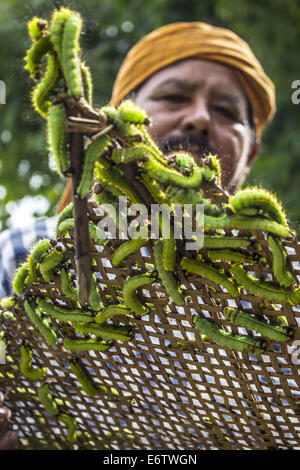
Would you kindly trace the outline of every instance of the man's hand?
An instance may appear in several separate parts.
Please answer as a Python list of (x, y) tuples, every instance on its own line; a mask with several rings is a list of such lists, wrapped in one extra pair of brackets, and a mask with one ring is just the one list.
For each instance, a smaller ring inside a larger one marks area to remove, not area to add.
[(4, 400), (4, 395), (0, 392), (0, 450), (14, 450), (17, 443), (17, 436), (15, 432), (9, 429), (10, 419), (11, 415), (11, 411), (7, 408), (1, 406)]

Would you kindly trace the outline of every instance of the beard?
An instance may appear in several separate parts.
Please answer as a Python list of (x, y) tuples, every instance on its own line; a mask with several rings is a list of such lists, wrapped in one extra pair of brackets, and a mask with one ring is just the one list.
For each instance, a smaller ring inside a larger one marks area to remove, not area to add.
[(180, 151), (185, 151), (189, 153), (194, 157), (195, 161), (199, 164), (203, 158), (210, 154), (216, 155), (216, 154), (220, 156), (216, 149), (204, 138), (199, 137), (190, 135), (184, 135), (182, 136), (171, 136), (167, 138), (160, 141), (158, 145), (163, 154), (167, 156), (172, 153)]

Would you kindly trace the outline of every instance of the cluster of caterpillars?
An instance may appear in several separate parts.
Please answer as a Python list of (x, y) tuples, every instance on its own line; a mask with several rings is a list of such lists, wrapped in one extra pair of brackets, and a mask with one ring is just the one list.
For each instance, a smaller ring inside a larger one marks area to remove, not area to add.
[[(13, 282), (14, 295), (0, 301), (3, 321), (16, 321), (16, 313), (22, 310), (50, 347), (56, 346), (61, 332), (59, 325), (72, 325), (75, 334), (63, 337), (63, 347), (70, 351), (105, 351), (116, 341), (131, 341), (134, 330), (127, 325), (136, 318), (152, 312), (141, 294), (145, 287), (160, 281), (174, 305), (185, 306), (187, 299), (178, 281), (177, 270), (181, 269), (188, 275), (197, 276), (220, 285), (228, 292), (231, 298), (238, 298), (241, 287), (267, 301), (296, 305), (300, 303), (300, 288), (290, 270), (283, 241), (294, 236), (289, 226), (284, 209), (275, 195), (261, 188), (254, 187), (240, 190), (233, 196), (225, 195), (221, 187), (221, 168), (217, 155), (206, 155), (197, 164), (192, 155), (183, 151), (165, 156), (151, 138), (146, 126), (151, 123), (145, 112), (134, 105), (133, 101), (125, 100), (117, 107), (106, 105), (100, 110), (106, 117), (110, 130), (86, 141), (80, 181), (76, 190), (78, 196), (93, 198), (93, 205), (112, 204), (118, 212), (120, 196), (126, 196), (130, 204), (147, 204), (143, 196), (126, 176), (122, 168), (127, 165), (134, 165), (136, 179), (156, 204), (166, 204), (173, 216), (176, 207), (190, 204), (193, 210), (200, 204), (204, 204), (204, 244), (202, 249), (182, 253), (172, 231), (169, 238), (151, 239), (149, 227), (146, 223), (146, 236), (121, 242), (113, 250), (111, 261), (113, 266), (121, 266), (124, 261), (145, 246), (152, 250), (155, 266), (150, 272), (138, 272), (126, 279), (118, 296), (119, 304), (104, 304), (95, 266), (88, 303), (85, 307), (78, 303), (76, 274), (72, 269), (68, 249), (72, 249), (70, 234), (74, 228), (72, 203), (65, 208), (58, 219), (55, 240), (44, 239), (37, 242), (32, 248), (25, 263), (18, 269)], [(47, 121), (49, 147), (55, 159), (57, 172), (67, 176), (70, 170), (68, 135), (65, 128), (66, 112), (63, 103), (57, 100), (57, 91), (63, 87), (76, 100), (85, 95), (92, 104), (92, 82), (88, 67), (82, 62), (79, 44), (82, 20), (79, 14), (64, 7), (53, 12), (50, 24), (46, 20), (34, 18), (28, 24), (32, 45), (26, 56), (26, 67), (37, 84), (31, 93), (35, 108)], [(281, 342), (290, 341), (294, 330), (281, 322), (276, 323), (236, 309), (226, 308), (224, 313), (228, 321), (257, 332), (262, 336), (258, 339), (250, 335), (240, 335), (227, 332), (199, 314), (194, 317), (194, 325), (207, 339), (230, 349), (259, 355), (265, 351), (266, 339)], [(50, 392), (46, 379), (46, 370), (34, 368), (31, 363), (32, 351), (29, 343), (23, 343), (20, 350), (20, 370), (28, 378), (39, 381), (39, 397), (48, 413), (67, 423), (69, 439), (76, 442), (75, 419), (60, 410)], [(259, 253), (255, 249), (255, 230), (266, 232), (272, 259), (273, 281), (262, 281), (249, 276), (247, 268), (260, 260)], [(87, 394), (92, 397), (106, 390), (106, 385), (96, 386), (84, 365), (77, 357), (70, 361), (70, 367)], [(55, 301), (45, 294), (44, 283), (50, 285), (54, 280), (67, 302)], [(105, 237), (100, 239), (95, 223), (89, 219), (89, 231), (91, 242), (97, 246), (111, 242)], [(227, 262), (230, 275), (217, 269), (216, 261)], [(228, 235), (229, 230), (242, 231), (243, 235)], [(121, 325), (116, 324), (125, 316), (128, 321)], [(162, 235), (162, 219), (159, 224)], [(195, 224), (200, 223), (195, 216)]]

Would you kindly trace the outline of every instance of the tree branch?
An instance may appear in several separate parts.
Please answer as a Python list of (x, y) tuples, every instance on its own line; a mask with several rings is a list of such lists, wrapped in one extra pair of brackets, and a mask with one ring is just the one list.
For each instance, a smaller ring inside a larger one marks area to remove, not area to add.
[(90, 240), (88, 222), (88, 211), (87, 200), (86, 198), (82, 199), (76, 195), (76, 191), (79, 181), (81, 169), (81, 165), (83, 161), (83, 135), (78, 133), (71, 133), (71, 139), (70, 158), (72, 177), (72, 191), (73, 207), (74, 225), (75, 247), (75, 257), (78, 286), (78, 299), (81, 306), (88, 302), (88, 298), (90, 290), (92, 270), (92, 266), (90, 253)]

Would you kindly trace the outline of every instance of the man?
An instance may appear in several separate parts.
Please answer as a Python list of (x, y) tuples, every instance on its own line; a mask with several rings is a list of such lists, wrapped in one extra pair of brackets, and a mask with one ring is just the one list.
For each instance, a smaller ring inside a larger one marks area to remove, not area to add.
[[(116, 106), (125, 98), (130, 97), (139, 106), (145, 109), (151, 119), (152, 124), (149, 130), (155, 140), (165, 152), (181, 149), (191, 151), (197, 160), (207, 151), (215, 152), (221, 157), (222, 177), (222, 185), (232, 192), (242, 184), (259, 149), (259, 141), (262, 129), (272, 117), (275, 111), (275, 94), (274, 87), (247, 44), (233, 32), (198, 22), (169, 24), (149, 34), (135, 45), (128, 54), (121, 67), (114, 85), (111, 103)], [(3, 232), (0, 237), (0, 297), (10, 294), (10, 281), (12, 273), (16, 266), (16, 250), (20, 259), (24, 258), (35, 240), (46, 236), (53, 237), (56, 218), (52, 218), (49, 227), (53, 222), (53, 227), (47, 235), (38, 225), (31, 232), (30, 242), (24, 242), (24, 231)], [(7, 437), (7, 420), (0, 430), (0, 449), (15, 445), (14, 436)], [(59, 212), (70, 200), (70, 184), (68, 184), (59, 206)], [(18, 242), (13, 242), (11, 233)]]

